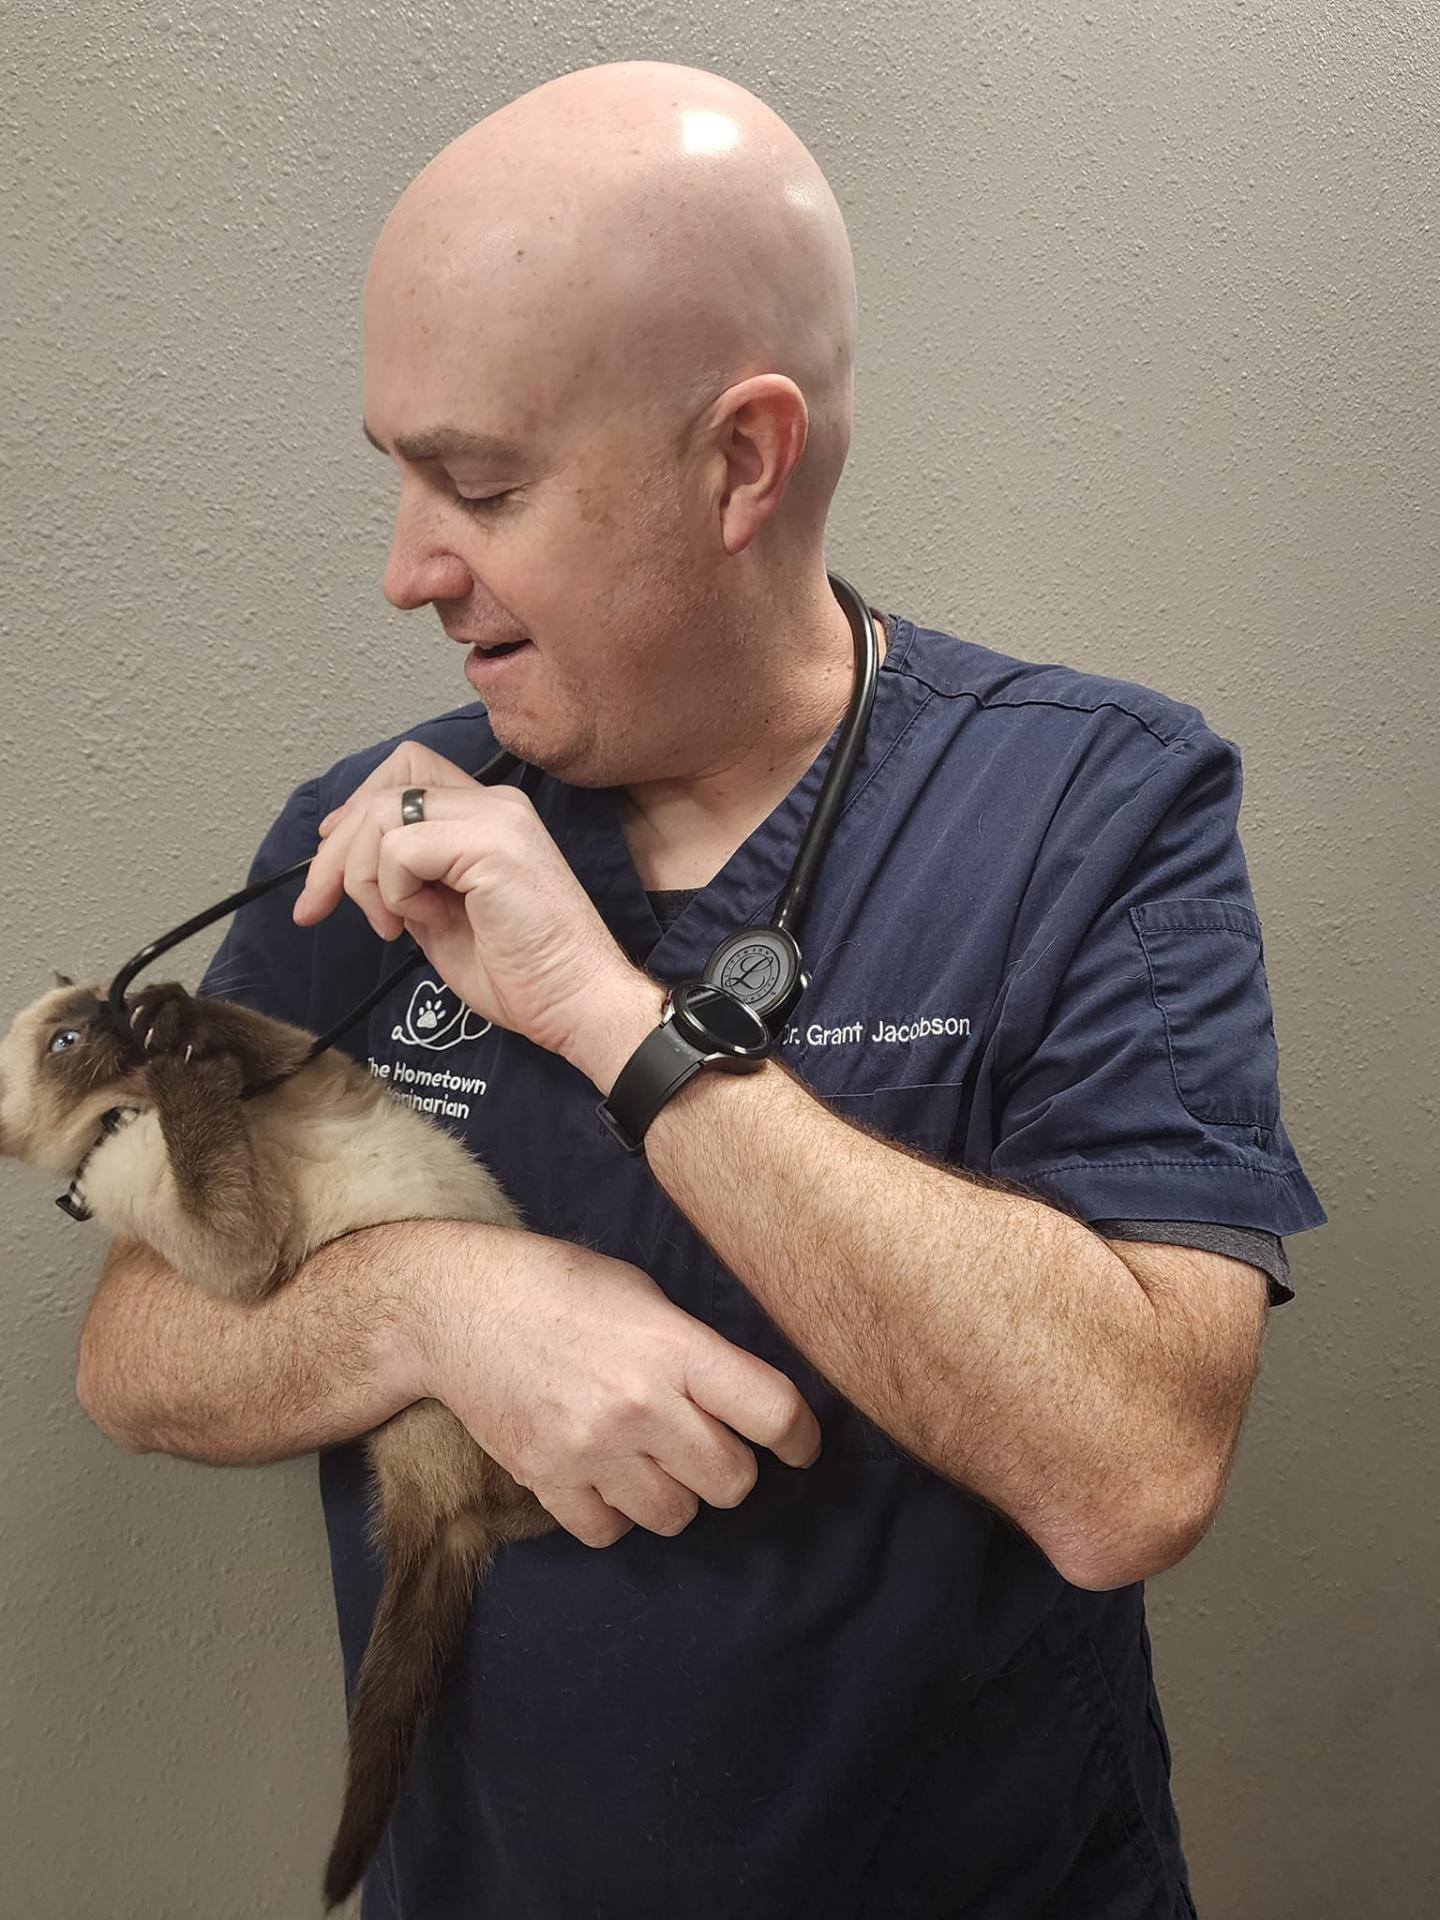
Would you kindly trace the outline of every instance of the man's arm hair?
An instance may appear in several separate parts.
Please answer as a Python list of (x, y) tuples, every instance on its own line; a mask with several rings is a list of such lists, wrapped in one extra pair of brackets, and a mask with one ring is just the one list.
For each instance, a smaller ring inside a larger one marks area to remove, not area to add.
[[(319, 1247), (286, 1283), (260, 1302), (241, 1304), (210, 1296), (136, 1239), (118, 1238), (106, 1257), (80, 1339), (76, 1396), (89, 1417), (115, 1442), (133, 1453), (157, 1451), (215, 1465), (257, 1464), (304, 1455), (366, 1434), (416, 1399), (410, 1334), (423, 1304), (424, 1275), (434, 1261), (465, 1257), (483, 1263), (486, 1238), (509, 1230), (453, 1220), (396, 1221), (358, 1230)], [(496, 1244), (497, 1264), (513, 1250), (513, 1238)]]

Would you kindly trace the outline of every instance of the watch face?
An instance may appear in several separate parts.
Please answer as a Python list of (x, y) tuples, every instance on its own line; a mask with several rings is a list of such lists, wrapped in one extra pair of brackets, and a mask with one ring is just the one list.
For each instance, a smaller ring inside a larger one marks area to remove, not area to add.
[(746, 1056), (761, 1057), (769, 1050), (770, 1036), (761, 1017), (750, 1007), (735, 1000), (714, 983), (698, 980), (678, 985), (672, 991), (672, 1013), (677, 1031), (694, 1046)]

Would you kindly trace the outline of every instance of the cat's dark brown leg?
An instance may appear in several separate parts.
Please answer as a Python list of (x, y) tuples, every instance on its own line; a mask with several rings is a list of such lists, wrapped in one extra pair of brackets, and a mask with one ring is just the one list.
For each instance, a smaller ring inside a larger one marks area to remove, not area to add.
[(145, 1071), (194, 1252), (184, 1264), (198, 1276), (203, 1268), (209, 1288), (235, 1298), (260, 1297), (281, 1276), (275, 1271), (286, 1226), (283, 1198), (262, 1177), (240, 1097), (245, 1082), (264, 1077), (254, 1066), (270, 1071), (270, 1059), (246, 1061), (230, 1049), (248, 1039), (241, 1023), (227, 1016), (246, 1011), (192, 998), (182, 987), (149, 988), (137, 1001), (131, 1026), (150, 1056)]

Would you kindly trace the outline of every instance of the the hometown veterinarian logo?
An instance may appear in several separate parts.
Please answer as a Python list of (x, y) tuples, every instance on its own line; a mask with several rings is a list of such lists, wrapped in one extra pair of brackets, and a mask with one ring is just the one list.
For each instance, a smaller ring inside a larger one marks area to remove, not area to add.
[(492, 1024), (465, 1004), (448, 986), (425, 977), (415, 988), (403, 1021), (391, 1030), (391, 1042), (441, 1051), (483, 1037)]
[[(426, 1068), (401, 1059), (378, 1060), (373, 1054), (368, 1057), (370, 1070), (398, 1100), (434, 1117), (468, 1122), (473, 1110), (467, 1097), (483, 1097), (489, 1089), (486, 1079), (459, 1071), (445, 1063)], [(489, 1031), (492, 1023), (481, 1017), (444, 984), (425, 977), (414, 989), (403, 1020), (391, 1029), (390, 1042), (439, 1052), (478, 1039)]]

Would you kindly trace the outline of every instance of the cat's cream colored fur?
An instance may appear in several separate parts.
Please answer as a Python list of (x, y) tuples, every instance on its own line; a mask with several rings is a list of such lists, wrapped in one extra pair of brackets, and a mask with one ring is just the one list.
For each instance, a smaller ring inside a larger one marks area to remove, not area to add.
[[(332, 1050), (302, 1065), (313, 1036), (301, 1029), (227, 1002), (194, 999), (174, 983), (143, 991), (130, 1002), (135, 1038), (150, 1049), (142, 1060), (97, 1017), (105, 989), (66, 984), (21, 1011), (0, 1043), (0, 1151), (67, 1179), (95, 1141), (78, 1187), (85, 1206), (110, 1233), (145, 1242), (181, 1276), (221, 1298), (254, 1302), (284, 1283), (316, 1248), (360, 1227), (408, 1219), (467, 1219), (522, 1231), (523, 1223), (491, 1174), (452, 1135), (400, 1100), (363, 1066)], [(460, 1637), (474, 1590), (500, 1542), (546, 1533), (557, 1524), (536, 1499), (477, 1445), (461, 1422), (436, 1401), (421, 1401), (397, 1415), (365, 1440), (375, 1481), (371, 1536), (385, 1557), (385, 1583), (352, 1703), (345, 1802), (324, 1885), (331, 1906), (351, 1891), (380, 1838), (440, 1670)], [(113, 1107), (135, 1107), (135, 1117), (108, 1135), (100, 1117)], [(239, 1095), (278, 1071), (292, 1074), (249, 1099)]]

